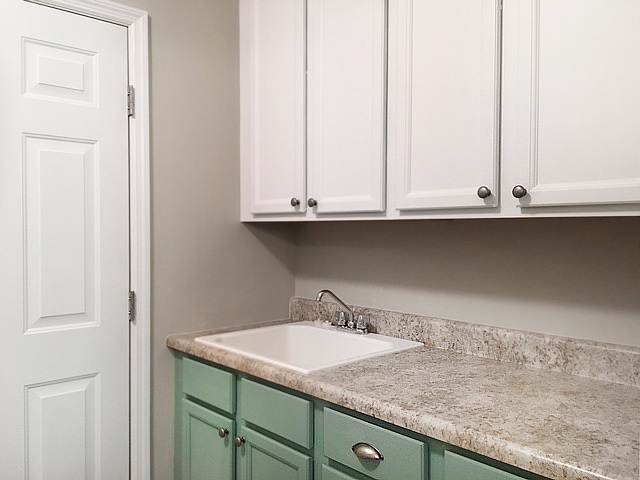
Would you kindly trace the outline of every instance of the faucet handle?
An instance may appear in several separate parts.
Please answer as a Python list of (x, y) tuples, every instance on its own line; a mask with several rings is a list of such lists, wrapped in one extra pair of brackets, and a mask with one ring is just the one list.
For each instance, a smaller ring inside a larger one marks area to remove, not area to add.
[(339, 327), (345, 327), (347, 324), (347, 313), (343, 311), (339, 311), (340, 312), (336, 312), (336, 316), (337, 324)]
[(359, 314), (357, 317), (357, 319), (355, 327), (357, 331), (364, 333), (368, 333), (369, 319), (369, 317), (365, 315)]

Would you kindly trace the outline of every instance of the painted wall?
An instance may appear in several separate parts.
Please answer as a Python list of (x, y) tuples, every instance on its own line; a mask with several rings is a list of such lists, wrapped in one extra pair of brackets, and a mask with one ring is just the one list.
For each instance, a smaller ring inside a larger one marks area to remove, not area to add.
[(291, 236), (286, 226), (252, 227), (239, 224), (239, 161), (238, 2), (229, 0), (124, 0), (129, 5), (148, 11), (150, 16), (151, 79), (152, 211), (152, 479), (157, 480), (173, 479), (173, 354), (165, 347), (165, 339), (170, 334), (285, 317), (288, 313), (288, 300), (294, 289)]
[(640, 218), (630, 218), (453, 220), (308, 224), (297, 227), (295, 238), (296, 295), (313, 298), (320, 288), (330, 288), (347, 303), (471, 322), (630, 345), (640, 346)]

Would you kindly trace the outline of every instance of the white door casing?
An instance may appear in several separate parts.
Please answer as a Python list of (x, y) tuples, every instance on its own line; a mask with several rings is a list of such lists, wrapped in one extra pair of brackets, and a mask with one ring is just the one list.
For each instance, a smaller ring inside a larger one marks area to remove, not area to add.
[[(11, 321), (13, 332), (30, 340), (32, 345), (11, 345), (11, 338), (5, 338), (6, 352), (13, 362), (13, 372), (24, 368), (34, 377), (39, 368), (41, 377), (59, 360), (70, 373), (63, 379), (31, 382), (24, 392), (24, 407), (31, 412), (31, 419), (48, 418), (48, 423), (25, 422), (37, 439), (38, 429), (65, 430), (65, 442), (53, 446), (53, 451), (64, 451), (67, 457), (84, 455), (84, 467), (94, 472), (100, 467), (87, 453), (109, 445), (109, 439), (98, 445), (92, 444), (92, 438), (100, 440), (100, 432), (59, 423), (66, 416), (77, 419), (81, 410), (86, 426), (97, 420), (91, 417), (111, 408), (99, 403), (101, 391), (108, 382), (107, 376), (80, 373), (82, 350), (91, 355), (89, 344), (80, 339), (84, 332), (103, 328), (104, 319), (76, 313), (65, 318), (56, 314), (83, 310), (74, 284), (51, 281), (57, 268), (89, 290), (98, 286), (91, 278), (97, 278), (104, 284), (104, 277), (92, 275), (91, 268), (83, 269), (78, 261), (61, 261), (60, 253), (78, 258), (82, 247), (77, 234), (83, 234), (89, 241), (83, 253), (85, 257), (106, 254), (103, 243), (90, 241), (100, 231), (78, 227), (97, 213), (97, 219), (104, 224), (115, 219), (97, 206), (105, 204), (98, 191), (91, 195), (95, 185), (92, 168), (96, 152), (100, 161), (109, 156), (103, 144), (94, 140), (84, 124), (79, 131), (82, 135), (65, 135), (66, 125), (61, 122), (45, 134), (37, 133), (37, 124), (23, 138), (18, 155), (18, 170), (24, 169), (25, 188), (37, 191), (45, 201), (36, 202), (30, 197), (17, 211), (7, 200), (24, 200), (23, 182), (14, 180), (22, 176), (13, 163), (3, 161), (0, 179), (3, 197), (1, 214), (4, 232), (41, 228), (42, 236), (27, 235), (27, 245), (45, 261), (38, 270), (38, 255), (29, 257), (23, 269), (29, 273), (26, 283), (19, 281), (21, 262), (11, 255), (16, 239), (14, 235), (2, 235), (3, 266), (13, 269), (2, 277), (3, 302), (15, 311), (41, 309), (46, 315), (21, 317), (19, 327)], [(131, 286), (138, 294), (137, 318), (120, 341), (126, 345), (131, 337), (131, 478), (149, 478), (149, 152), (148, 123), (148, 61), (147, 16), (144, 12), (103, 0), (43, 0), (38, 2), (124, 26), (124, 49), (129, 48), (129, 79), (136, 87), (136, 114), (129, 121), (130, 167), (125, 166), (124, 179), (129, 174), (131, 238)], [(22, 41), (21, 57), (36, 57), (41, 74), (34, 85), (33, 74), (25, 66), (23, 91), (32, 96), (32, 103), (38, 95), (55, 97), (57, 84), (75, 97), (45, 102), (78, 110), (93, 100), (84, 97), (78, 82), (90, 83), (92, 59), (85, 63), (81, 58), (89, 49), (57, 49), (62, 43), (37, 41), (37, 35), (31, 35), (36, 41)], [(22, 118), (50, 117), (46, 106), (39, 112), (30, 112), (14, 105), (7, 109), (3, 107), (2, 144), (18, 127), (10, 129)], [(77, 16), (16, 1), (1, 7), (3, 19), (9, 19), (9, 24), (2, 25), (3, 33), (22, 16), (23, 8), (49, 10), (48, 14), (65, 23), (59, 15), (72, 18)], [(43, 354), (48, 338), (66, 331), (71, 335), (75, 350), (70, 356), (62, 343), (55, 353)], [(59, 221), (48, 222), (52, 215), (61, 215), (77, 231), (56, 229)], [(74, 471), (54, 470), (45, 478), (72, 478)], [(38, 462), (47, 460), (31, 455), (31, 476), (36, 479)], [(109, 198), (109, 205), (126, 204), (127, 185), (118, 199)], [(104, 478), (121, 478), (120, 474), (112, 474), (120, 467), (108, 465)], [(128, 440), (112, 442), (112, 448), (128, 451)], [(37, 293), (22, 305), (20, 289)], [(91, 313), (93, 296), (89, 295), (83, 309)], [(123, 310), (126, 324), (126, 303), (119, 300), (117, 310)], [(42, 277), (45, 282), (32, 282), (34, 274)], [(68, 27), (58, 28), (58, 33), (75, 31)], [(16, 352), (33, 365), (23, 365)], [(40, 445), (27, 443), (36, 454)], [(78, 449), (78, 439), (83, 439), (86, 447)], [(25, 222), (20, 218), (24, 210), (28, 214)], [(45, 436), (42, 441), (52, 444), (52, 439)], [(78, 208), (81, 199), (85, 201), (85, 208)], [(78, 180), (85, 178), (84, 185), (78, 186)], [(94, 303), (93, 310), (105, 307)], [(12, 467), (21, 461), (12, 458)], [(11, 441), (19, 444), (17, 434)], [(45, 248), (56, 244), (55, 251)], [(10, 299), (16, 293), (20, 301)], [(109, 24), (109, 29), (120, 28)]]

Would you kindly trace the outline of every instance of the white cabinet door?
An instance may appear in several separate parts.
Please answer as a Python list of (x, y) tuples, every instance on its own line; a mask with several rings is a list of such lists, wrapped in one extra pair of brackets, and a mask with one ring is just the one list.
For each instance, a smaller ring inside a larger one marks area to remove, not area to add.
[(500, 0), (391, 0), (390, 4), (389, 23), (389, 166), (395, 193), (395, 205), (398, 210), (406, 210), (496, 206), (498, 201), (500, 30)]
[(305, 0), (240, 0), (241, 88), (241, 144), (243, 195), (243, 214), (292, 213), (305, 212)]
[(385, 0), (308, 0), (308, 151), (308, 196), (317, 202), (314, 211), (318, 213), (357, 212), (379, 212), (385, 209), (385, 51), (386, 47)]
[(634, 0), (505, 0), (505, 86), (505, 131), (504, 164), (509, 170), (509, 189), (518, 184), (529, 192), (519, 200), (509, 197), (511, 202), (522, 207), (612, 204), (630, 204), (640, 202), (640, 1)]

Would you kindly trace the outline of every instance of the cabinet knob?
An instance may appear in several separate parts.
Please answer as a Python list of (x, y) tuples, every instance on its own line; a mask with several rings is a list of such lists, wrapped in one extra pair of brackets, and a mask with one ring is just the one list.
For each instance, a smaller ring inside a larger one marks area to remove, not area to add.
[(309, 207), (313, 207), (317, 206), (317, 201), (313, 198), (309, 198), (307, 204)]
[(236, 447), (240, 447), (244, 445), (246, 441), (246, 439), (245, 438), (240, 436), (236, 436), (234, 440), (234, 444)]
[(384, 461), (384, 456), (378, 449), (371, 445), (366, 443), (361, 442), (353, 445), (352, 448), (353, 453), (360, 459), (371, 460)]
[(297, 198), (293, 197), (290, 202), (291, 206), (296, 207), (300, 205), (300, 200)]
[(482, 199), (484, 199), (488, 197), (492, 194), (491, 189), (486, 186), (482, 186), (478, 188), (477, 193), (478, 197)]
[(229, 430), (225, 428), (221, 428), (218, 430), (218, 434), (220, 438), (224, 438), (229, 434)]
[(512, 192), (513, 197), (517, 198), (518, 199), (523, 198), (526, 194), (527, 196), (527, 191), (525, 187), (521, 185), (517, 185), (513, 187)]

